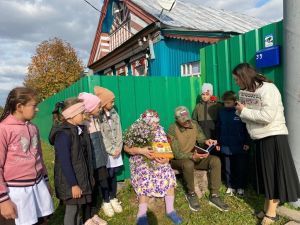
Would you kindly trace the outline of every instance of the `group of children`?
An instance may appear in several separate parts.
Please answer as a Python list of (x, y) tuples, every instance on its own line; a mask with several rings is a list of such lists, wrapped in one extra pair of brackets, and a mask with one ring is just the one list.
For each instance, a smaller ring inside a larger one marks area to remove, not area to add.
[[(197, 105), (193, 113), (193, 121), (186, 107), (177, 107), (175, 111), (175, 120), (166, 134), (160, 123), (160, 119), (156, 111), (146, 110), (137, 121), (148, 125), (146, 130), (138, 132), (149, 132), (153, 130), (154, 142), (170, 143), (175, 158), (169, 164), (169, 159), (156, 157), (151, 146), (135, 146), (125, 140), (124, 149), (130, 156), (131, 182), (139, 200), (137, 219), (137, 225), (148, 225), (147, 212), (149, 197), (165, 198), (166, 214), (174, 224), (182, 224), (183, 220), (174, 209), (176, 178), (171, 166), (182, 164), (184, 180), (190, 181), (187, 185), (191, 192), (186, 195), (190, 208), (197, 212), (200, 208), (193, 192), (194, 184), (192, 175), (195, 168), (208, 170), (210, 178), (210, 203), (223, 211), (228, 211), (229, 207), (219, 198), (218, 191), (221, 184), (221, 164), (218, 155), (223, 161), (227, 194), (243, 195), (246, 183), (250, 139), (248, 133), (254, 141), (257, 157), (258, 178), (262, 178), (265, 194), (265, 201), (263, 210), (256, 214), (262, 225), (273, 224), (277, 219), (276, 209), (279, 203), (295, 201), (300, 198), (300, 185), (288, 142), (288, 130), (285, 123), (284, 110), (280, 93), (276, 86), (247, 63), (241, 63), (233, 71), (233, 77), (236, 83), (242, 90), (258, 96), (261, 102), (259, 109), (252, 108), (238, 101), (234, 92), (228, 91), (222, 95), (223, 104), (218, 103), (211, 84), (203, 84), (201, 95), (202, 101)], [(100, 218), (95, 211), (100, 192), (103, 200), (102, 208), (106, 216), (111, 217), (116, 213), (122, 212), (122, 205), (116, 197), (117, 187), (116, 175), (123, 165), (121, 153), (123, 148), (122, 131), (118, 114), (114, 108), (114, 95), (110, 90), (100, 87), (95, 87), (94, 94), (82, 93), (76, 98), (67, 99), (56, 104), (53, 113), (53, 125), (49, 137), (49, 142), (54, 145), (55, 153), (54, 178), (56, 196), (65, 206), (64, 225), (78, 225), (82, 223), (89, 225), (104, 225), (108, 223)], [(19, 87), (10, 91), (0, 121), (0, 223), (5, 224), (9, 220), (18, 225), (36, 225), (47, 224), (48, 218), (54, 211), (47, 171), (44, 163), (38, 129), (31, 121), (38, 110), (37, 106), (38, 102), (36, 93), (29, 88)], [(197, 152), (196, 144), (216, 145), (216, 156)], [(180, 163), (185, 160), (188, 164)]]
[[(103, 200), (102, 208), (106, 216), (111, 217), (116, 213), (122, 212), (122, 205), (116, 197), (117, 189), (117, 182), (116, 175), (122, 167), (123, 163), (121, 154), (123, 146), (121, 125), (119, 116), (114, 107), (115, 96), (110, 90), (96, 86), (93, 94), (87, 93), (80, 93), (77, 98), (72, 98), (56, 103), (53, 113), (53, 126), (49, 135), (49, 142), (54, 146), (55, 152), (54, 178), (56, 196), (65, 206), (64, 225), (95, 224), (107, 224), (95, 212), (100, 192)], [(21, 87), (13, 89), (8, 96), (4, 111), (0, 119), (0, 214), (7, 219), (15, 219), (15, 225), (46, 224), (48, 216), (53, 213), (53, 204), (51, 198), (51, 191), (48, 181), (47, 173), (42, 156), (41, 146), (37, 127), (30, 122), (38, 111), (36, 93), (30, 89)], [(249, 139), (245, 126), (235, 112), (236, 95), (231, 91), (224, 93), (223, 97), (224, 107), (213, 97), (213, 88), (211, 84), (204, 84), (202, 88), (202, 100), (196, 107), (193, 113), (193, 119), (197, 121), (204, 132), (207, 138), (218, 140), (224, 160), (226, 179), (226, 183), (228, 187), (227, 193), (232, 195), (235, 191), (242, 196), (244, 192)], [(165, 197), (167, 216), (176, 224), (181, 224), (182, 220), (174, 210), (174, 188), (176, 184), (175, 174), (166, 159), (152, 158), (149, 148), (135, 148), (131, 146), (125, 146), (125, 150), (132, 155), (130, 160), (131, 168), (132, 184), (139, 198), (138, 224), (147, 224), (146, 219), (148, 197)], [(167, 137), (163, 129), (159, 124), (159, 115), (154, 111), (146, 111), (140, 119), (154, 126), (157, 130), (155, 138), (162, 142), (168, 142)], [(142, 156), (152, 159), (152, 168), (147, 164)]]
[[(95, 95), (88, 93), (80, 93), (78, 97), (59, 102), (55, 106), (53, 113), (54, 122), (48, 139), (55, 149), (55, 190), (57, 198), (66, 205), (64, 224), (80, 224), (80, 214), (82, 210), (82, 220), (87, 224), (107, 224), (96, 215), (94, 215), (99, 192), (101, 192), (103, 200), (102, 207), (106, 216), (112, 217), (116, 213), (122, 212), (122, 208), (116, 196), (117, 184), (116, 175), (123, 165), (121, 154), (123, 146), (120, 119), (114, 108), (114, 94), (107, 89), (100, 87), (94, 87)], [(16, 88), (9, 93), (1, 122), (1, 135), (0, 180), (1, 214), (8, 219), (15, 219), (16, 224), (42, 224), (47, 216), (53, 213), (53, 207), (50, 195), (44, 187), (49, 187), (46, 169), (43, 162), (38, 130), (30, 121), (35, 115), (37, 102), (36, 95), (32, 90), (25, 88)], [(244, 169), (247, 159), (248, 141), (245, 127), (234, 113), (234, 106), (236, 98), (233, 92), (226, 92), (223, 97), (225, 108), (220, 110), (220, 105), (212, 99), (213, 89), (211, 84), (204, 84), (202, 88), (202, 100), (196, 107), (193, 113), (193, 117), (199, 124), (208, 138), (217, 138), (221, 146), (221, 151), (224, 155), (226, 182), (228, 186), (227, 194), (233, 194), (237, 189), (239, 194), (243, 194), (245, 183)], [(181, 221), (173, 209), (174, 190), (166, 187), (166, 191), (162, 191), (162, 187), (156, 190), (162, 196), (166, 196), (166, 201), (170, 206), (168, 212), (172, 220)], [(26, 213), (27, 207), (23, 207), (25, 195), (18, 194), (18, 198), (15, 197), (14, 190), (20, 188), (34, 190), (29, 197), (35, 213)], [(140, 158), (131, 157), (132, 176), (138, 178), (143, 170), (140, 169), (143, 164), (134, 162)], [(163, 172), (169, 171), (171, 179), (170, 187), (174, 188), (176, 181), (170, 166)], [(14, 168), (21, 165), (30, 168), (23, 174), (18, 174)], [(146, 201), (141, 197), (140, 214), (144, 216)], [(142, 191), (141, 185), (133, 179), (137, 194)], [(154, 161), (165, 165), (164, 161)], [(39, 198), (43, 193), (43, 201)], [(157, 118), (150, 113), (150, 117)], [(134, 169), (136, 164), (139, 170)], [(131, 155), (132, 151), (127, 150)], [(22, 151), (17, 151), (20, 147)]]
[(218, 155), (221, 159), (225, 181), (227, 188), (226, 194), (231, 196), (235, 194), (242, 196), (244, 195), (244, 190), (246, 186), (248, 166), (248, 152), (251, 140), (248, 134), (245, 123), (243, 123), (238, 115), (237, 116), (235, 107), (238, 100), (236, 94), (232, 91), (226, 91), (222, 96), (222, 103), (218, 102), (216, 97), (213, 94), (213, 86), (209, 83), (204, 83), (202, 87), (201, 100), (196, 106), (192, 115), (193, 120), (197, 121), (199, 125), (202, 129), (206, 137), (207, 138), (217, 140), (220, 147), (220, 152), (212, 152), (212, 154)]
[[(56, 104), (53, 113), (53, 126), (49, 135), (49, 142), (54, 146), (55, 152), (54, 179), (56, 196), (65, 206), (64, 225), (78, 225), (82, 223), (89, 225), (104, 225), (108, 223), (101, 219), (96, 212), (97, 202), (100, 191), (103, 199), (102, 208), (106, 216), (111, 217), (116, 213), (122, 213), (121, 202), (116, 198), (117, 188), (117, 180), (116, 175), (123, 165), (121, 153), (123, 145), (120, 119), (114, 108), (115, 95), (110, 90), (96, 86), (95, 94), (85, 93), (80, 93), (77, 98), (70, 98)], [(14, 220), (16, 225), (47, 224), (47, 220), (54, 210), (51, 195), (51, 190), (48, 181), (47, 171), (43, 160), (38, 128), (30, 122), (38, 111), (37, 104), (37, 95), (33, 90), (23, 87), (13, 89), (9, 94), (0, 121), (0, 215), (8, 220)]]

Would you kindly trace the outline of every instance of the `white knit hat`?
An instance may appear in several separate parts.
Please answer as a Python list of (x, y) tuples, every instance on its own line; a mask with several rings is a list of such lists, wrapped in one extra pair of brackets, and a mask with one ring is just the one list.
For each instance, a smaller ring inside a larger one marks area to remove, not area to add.
[(203, 83), (202, 88), (202, 92), (200, 93), (207, 93), (207, 92), (211, 95), (213, 95), (213, 88), (212, 84), (208, 83)]

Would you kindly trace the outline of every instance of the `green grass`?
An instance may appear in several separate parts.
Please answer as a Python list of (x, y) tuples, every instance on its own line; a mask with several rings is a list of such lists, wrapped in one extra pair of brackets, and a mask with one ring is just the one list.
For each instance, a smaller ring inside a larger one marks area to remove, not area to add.
[[(225, 188), (223, 185), (221, 192), (225, 201), (230, 207), (230, 211), (225, 213), (219, 211), (208, 204), (208, 195), (204, 196), (200, 199), (201, 209), (199, 212), (192, 212), (189, 208), (184, 196), (184, 193), (179, 181), (176, 191), (175, 208), (182, 217), (183, 217), (185, 225), (206, 225), (210, 224), (217, 225), (254, 225), (259, 222), (253, 215), (253, 210), (259, 210), (262, 206), (264, 201), (263, 196), (257, 196), (253, 190), (247, 190), (244, 198), (224, 196)], [(118, 199), (122, 202), (123, 212), (112, 218), (106, 218), (100, 210), (100, 217), (108, 221), (109, 225), (130, 225), (135, 224), (136, 215), (138, 207), (137, 199), (133, 189), (131, 186), (129, 181), (127, 180), (123, 189), (118, 194)], [(172, 225), (168, 218), (166, 218), (165, 214), (163, 201), (157, 199), (148, 212), (149, 224), (152, 225)], [(52, 147), (46, 144), (43, 144), (43, 148), (44, 158), (48, 171), (51, 184), (53, 188), (53, 175), (54, 155), (54, 151)], [(54, 196), (53, 198), (56, 210), (49, 223), (49, 225), (59, 225), (63, 224), (64, 206), (59, 206), (59, 202)], [(285, 224), (288, 220), (282, 218), (273, 225), (278, 225)]]
[(289, 203), (285, 203), (284, 205), (285, 207), (293, 210), (300, 211), (300, 207), (295, 207), (291, 204)]

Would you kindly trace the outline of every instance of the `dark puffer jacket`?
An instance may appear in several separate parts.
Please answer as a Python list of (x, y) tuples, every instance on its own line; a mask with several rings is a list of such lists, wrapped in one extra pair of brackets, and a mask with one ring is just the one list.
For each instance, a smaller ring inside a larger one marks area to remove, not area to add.
[(217, 123), (217, 136), (218, 142), (221, 146), (221, 152), (228, 155), (246, 153), (243, 149), (243, 145), (249, 145), (251, 141), (248, 133), (246, 128), (246, 124), (241, 121), (240, 117), (235, 114), (235, 108), (225, 108), (225, 107), (219, 111)]
[[(83, 195), (92, 195), (92, 186), (94, 182), (93, 175), (93, 168), (91, 148), (90, 143), (90, 139), (85, 126), (80, 127), (83, 131), (79, 136), (77, 126), (67, 123), (60, 124), (62, 125), (53, 126), (49, 135), (49, 141), (52, 146), (55, 142), (55, 137), (61, 132), (63, 132), (69, 136), (71, 141), (71, 162), (76, 178), (77, 184), (81, 189)], [(64, 174), (63, 174), (61, 162), (58, 159), (58, 152), (61, 149), (55, 149), (55, 165), (54, 170), (55, 186), (55, 190), (57, 198), (61, 200), (67, 200), (72, 198), (71, 188)]]

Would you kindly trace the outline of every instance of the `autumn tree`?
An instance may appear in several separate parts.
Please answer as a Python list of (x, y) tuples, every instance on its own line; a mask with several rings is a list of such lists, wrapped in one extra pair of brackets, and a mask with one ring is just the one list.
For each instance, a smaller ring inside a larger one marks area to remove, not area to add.
[(58, 38), (54, 38), (47, 41), (43, 41), (37, 46), (35, 55), (31, 57), (31, 62), (28, 66), (28, 72), (26, 76), (24, 81), (24, 85), (33, 89), (36, 90), (40, 98), (44, 99), (62, 90), (72, 84), (80, 78), (80, 74), (83, 70), (83, 65), (82, 61), (78, 57), (76, 51), (72, 48), (70, 44)]

